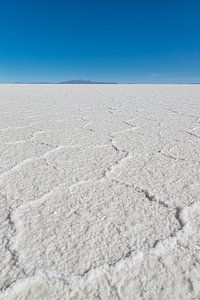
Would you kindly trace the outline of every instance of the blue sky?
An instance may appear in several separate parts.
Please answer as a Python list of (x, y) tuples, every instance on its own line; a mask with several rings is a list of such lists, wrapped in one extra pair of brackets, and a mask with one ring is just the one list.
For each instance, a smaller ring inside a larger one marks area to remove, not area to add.
[(71, 1), (65, 0), (11, 0), (6, 1), (0, 0), (0, 82), (27, 81), (58, 81), (76, 78), (124, 82), (200, 82), (200, 0), (195, 0), (139, 0), (135, 1), (107, 0), (96, 1), (82, 0)]

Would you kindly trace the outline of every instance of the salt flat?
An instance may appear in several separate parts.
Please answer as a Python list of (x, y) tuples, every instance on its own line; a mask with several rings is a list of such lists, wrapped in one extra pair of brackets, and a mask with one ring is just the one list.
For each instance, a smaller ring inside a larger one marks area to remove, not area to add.
[(200, 85), (0, 85), (0, 234), (1, 238), (0, 257), (1, 267), (0, 271), (1, 299), (163, 299), (200, 299)]

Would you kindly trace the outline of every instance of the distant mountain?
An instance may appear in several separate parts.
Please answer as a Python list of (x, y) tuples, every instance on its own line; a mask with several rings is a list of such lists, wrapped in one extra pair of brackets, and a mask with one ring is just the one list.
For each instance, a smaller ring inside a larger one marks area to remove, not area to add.
[(55, 84), (52, 82), (29, 82), (31, 83), (27, 83), (30, 84)]
[(74, 79), (74, 80), (65, 81), (61, 82), (58, 82), (58, 84), (116, 84), (118, 83), (112, 82), (98, 82), (87, 80), (78, 79)]
[(87, 80), (77, 79), (73, 79), (75, 80), (71, 80), (59, 82), (15, 82), (15, 84), (118, 84), (115, 82), (98, 82)]

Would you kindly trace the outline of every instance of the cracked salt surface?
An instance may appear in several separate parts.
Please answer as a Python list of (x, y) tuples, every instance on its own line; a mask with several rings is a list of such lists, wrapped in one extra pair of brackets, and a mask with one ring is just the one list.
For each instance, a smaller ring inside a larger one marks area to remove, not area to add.
[(199, 126), (200, 112), (200, 86), (178, 85), (103, 85), (99, 86), (27, 85), (0, 85), (0, 233), (2, 242), (0, 248), (0, 299), (181, 299), (200, 299), (200, 163), (200, 130)]

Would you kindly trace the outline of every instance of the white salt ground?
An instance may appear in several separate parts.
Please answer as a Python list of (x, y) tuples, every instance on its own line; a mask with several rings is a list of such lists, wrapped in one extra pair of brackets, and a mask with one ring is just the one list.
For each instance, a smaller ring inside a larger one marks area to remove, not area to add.
[(200, 85), (32, 85), (0, 85), (0, 236), (2, 242), (0, 248), (0, 299), (10, 300), (69, 299), (200, 299)]

